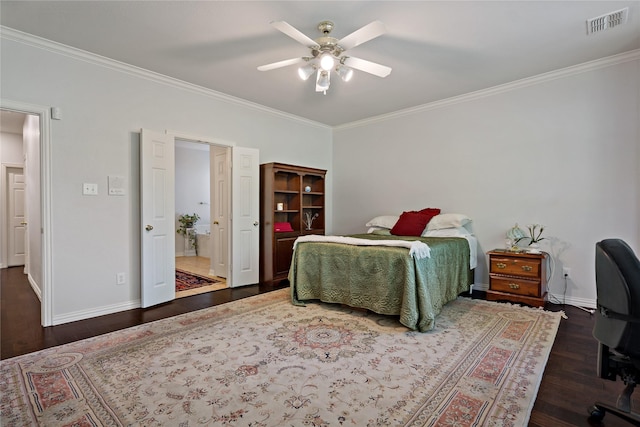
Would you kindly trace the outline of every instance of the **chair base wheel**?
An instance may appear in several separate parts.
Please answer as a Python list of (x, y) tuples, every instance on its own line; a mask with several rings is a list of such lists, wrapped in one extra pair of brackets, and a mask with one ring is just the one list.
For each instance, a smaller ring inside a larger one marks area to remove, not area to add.
[(636, 426), (640, 427), (640, 415), (632, 412), (628, 413), (622, 411), (614, 406), (599, 402), (596, 402), (594, 406), (590, 408), (589, 413), (589, 419), (596, 421), (602, 421), (606, 413), (608, 412), (631, 423)]
[(600, 408), (596, 405), (595, 405), (589, 409), (589, 419), (597, 421), (602, 421), (606, 413), (605, 411)]

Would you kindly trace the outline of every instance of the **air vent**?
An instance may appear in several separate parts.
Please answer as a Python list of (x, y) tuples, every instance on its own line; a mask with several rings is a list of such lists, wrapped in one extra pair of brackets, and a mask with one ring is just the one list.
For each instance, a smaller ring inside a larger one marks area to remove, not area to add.
[(625, 23), (626, 23), (628, 15), (628, 7), (620, 10), (609, 13), (598, 17), (592, 18), (587, 20), (587, 34), (591, 34), (599, 32), (616, 27)]

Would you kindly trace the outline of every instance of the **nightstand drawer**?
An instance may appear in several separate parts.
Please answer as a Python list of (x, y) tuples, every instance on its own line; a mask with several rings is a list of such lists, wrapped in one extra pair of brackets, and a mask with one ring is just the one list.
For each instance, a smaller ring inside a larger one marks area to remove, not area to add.
[(490, 289), (494, 291), (506, 292), (512, 294), (539, 297), (540, 287), (540, 281), (532, 281), (514, 278), (504, 277), (498, 277), (492, 276), (490, 282)]
[(541, 259), (528, 259), (508, 257), (496, 257), (492, 256), (490, 264), (490, 273), (494, 273), (504, 275), (524, 277), (538, 278), (540, 277)]

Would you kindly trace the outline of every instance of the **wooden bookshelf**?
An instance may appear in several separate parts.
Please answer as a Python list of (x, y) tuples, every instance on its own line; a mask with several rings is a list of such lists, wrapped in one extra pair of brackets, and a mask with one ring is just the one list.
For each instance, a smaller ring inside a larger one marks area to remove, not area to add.
[[(268, 284), (273, 284), (287, 279), (293, 252), (293, 242), (302, 234), (325, 234), (325, 182), (326, 170), (291, 165), (279, 163), (261, 164), (260, 213), (261, 220), (260, 255), (260, 282)], [(287, 223), (291, 225), (292, 231), (276, 231), (275, 227), (277, 223)], [(305, 222), (307, 215), (314, 217), (310, 230)]]

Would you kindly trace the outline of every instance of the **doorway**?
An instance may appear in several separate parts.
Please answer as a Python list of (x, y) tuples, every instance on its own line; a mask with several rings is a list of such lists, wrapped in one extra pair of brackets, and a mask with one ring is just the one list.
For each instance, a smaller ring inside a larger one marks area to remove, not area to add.
[[(175, 145), (175, 204), (176, 220), (182, 215), (198, 218), (191, 229), (177, 234), (175, 247), (176, 283), (176, 298), (188, 296), (227, 288), (227, 266), (225, 261), (228, 257), (227, 233), (224, 229), (220, 232), (228, 207), (226, 183), (226, 165), (228, 161), (227, 149), (212, 144), (176, 138)], [(178, 220), (176, 226), (181, 226)]]
[(229, 214), (216, 226), (215, 215), (212, 225), (217, 233), (223, 230), (228, 236), (226, 248), (228, 256), (226, 281), (229, 287), (235, 287), (258, 283), (259, 271), (259, 151), (253, 148), (243, 147), (224, 141), (218, 142), (178, 135), (173, 133), (141, 129), (140, 146), (140, 180), (141, 196), (140, 200), (141, 222), (141, 307), (145, 308), (175, 299), (175, 242), (176, 226), (175, 203), (175, 149), (176, 139), (183, 139), (195, 142), (219, 145), (225, 149), (227, 154), (227, 168), (225, 184), (228, 189), (226, 198), (229, 208), (220, 210), (233, 214), (233, 220)]
[(25, 211), (26, 207), (24, 175), (25, 155), (25, 146), (23, 130), (27, 114), (11, 110), (1, 109), (0, 114), (0, 158), (1, 172), (0, 181), (1, 185), (0, 192), (0, 268), (25, 265), (26, 240), (26, 224)]
[(50, 234), (48, 225), (50, 216), (49, 193), (50, 183), (47, 179), (49, 168), (49, 113), (48, 108), (1, 100), (0, 111), (1, 126), (0, 131), (0, 267), (21, 266), (29, 284), (40, 301), (41, 309), (41, 326), (51, 326), (51, 304), (49, 280), (50, 274), (49, 250)]

